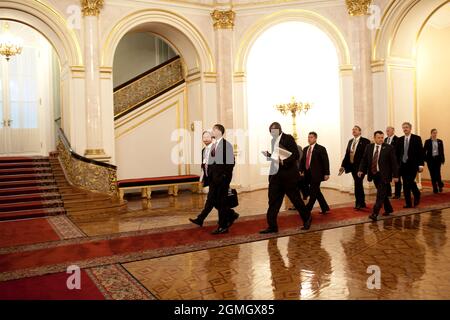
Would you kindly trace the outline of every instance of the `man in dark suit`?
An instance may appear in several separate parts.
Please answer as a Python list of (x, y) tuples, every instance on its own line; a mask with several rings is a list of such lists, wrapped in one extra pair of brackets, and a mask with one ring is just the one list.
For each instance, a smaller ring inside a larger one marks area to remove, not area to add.
[[(417, 173), (423, 171), (424, 161), (424, 154), (422, 140), (420, 136), (411, 133), (412, 125), (408, 122), (402, 123), (402, 128), (405, 135), (399, 138), (396, 147), (397, 159), (400, 165), (400, 174), (402, 179), (405, 199), (405, 204), (404, 208), (412, 208), (420, 204), (420, 192), (415, 181)], [(414, 201), (412, 204), (411, 191), (414, 196)]]
[(424, 148), (425, 150), (425, 160), (427, 163), (430, 174), (431, 179), (434, 193), (442, 192), (444, 185), (441, 178), (441, 167), (445, 162), (445, 158), (443, 141), (437, 138), (437, 129), (431, 129), (431, 138), (426, 140)]
[[(202, 172), (202, 181), (203, 187), (209, 187), (209, 179), (208, 172), (207, 168), (212, 145), (214, 138), (210, 131), (204, 131), (202, 135), (202, 140), (205, 146), (202, 150), (202, 162), (201, 166)], [(204, 208), (200, 214), (194, 219), (189, 217), (189, 221), (202, 227), (204, 221), (207, 217), (214, 207), (214, 203), (210, 197), (208, 197), (205, 203)]]
[(354, 181), (355, 207), (356, 210), (359, 210), (363, 208), (366, 208), (365, 197), (363, 182), (364, 179), (359, 177), (357, 173), (358, 173), (361, 160), (363, 156), (366, 146), (371, 143), (368, 139), (361, 136), (361, 128), (355, 125), (352, 130), (353, 138), (349, 140), (346, 150), (345, 156), (342, 162), (339, 174), (340, 176), (344, 173), (351, 173)]
[(209, 179), (209, 187), (208, 198), (218, 210), (219, 214), (218, 228), (211, 233), (214, 234), (220, 234), (227, 233), (228, 229), (239, 216), (234, 210), (230, 208), (227, 199), (229, 189), (232, 178), (233, 170), (235, 164), (233, 147), (230, 142), (226, 141), (223, 137), (226, 129), (220, 124), (216, 124), (213, 128), (212, 133), (216, 140), (212, 145), (208, 162), (207, 170)]
[(390, 215), (393, 211), (387, 193), (388, 189), (393, 177), (395, 182), (398, 178), (398, 164), (395, 153), (395, 148), (386, 143), (383, 143), (384, 135), (382, 131), (376, 131), (374, 134), (374, 138), (375, 142), (367, 146), (360, 165), (358, 176), (362, 177), (366, 174), (368, 174), (368, 181), (373, 181), (377, 190), (376, 202), (373, 208), (373, 211), (369, 218), (376, 222), (380, 209), (384, 206), (385, 211), (384, 216)]
[[(297, 163), (296, 163), (299, 158), (299, 153), (297, 145), (293, 137), (282, 132), (281, 125), (275, 122), (270, 125), (269, 129), (272, 136), (271, 149), (271, 153), (265, 150), (264, 154), (271, 163), (269, 175), (269, 190), (268, 188), (269, 207), (267, 213), (267, 218), (268, 228), (259, 232), (265, 234), (278, 232), (277, 217), (285, 195), (287, 196), (299, 213), (304, 223), (302, 230), (309, 230), (312, 220), (310, 212), (306, 207), (300, 196), (298, 185), (299, 175)], [(291, 156), (285, 157), (281, 154), (283, 150), (290, 152)], [(283, 149), (280, 153), (279, 149)]]
[[(386, 127), (386, 135), (387, 135), (384, 141), (386, 143), (392, 146), (396, 149), (397, 141), (398, 143), (398, 138), (395, 134), (395, 128), (391, 126)], [(401, 196), (401, 191), (402, 185), (400, 177), (399, 177), (397, 182), (395, 184), (395, 194), (393, 198), (394, 199), (399, 199)], [(388, 187), (388, 196), (392, 198), (392, 189), (390, 184)]]
[(310, 195), (308, 204), (306, 205), (309, 210), (312, 210), (316, 200), (318, 200), (322, 214), (326, 214), (330, 209), (321, 191), (320, 186), (321, 182), (329, 180), (330, 173), (329, 160), (326, 148), (316, 143), (317, 139), (317, 132), (309, 132), (308, 139), (309, 146), (304, 148), (303, 152), (303, 156), (300, 163), (300, 173), (305, 177), (305, 181), (310, 187)]

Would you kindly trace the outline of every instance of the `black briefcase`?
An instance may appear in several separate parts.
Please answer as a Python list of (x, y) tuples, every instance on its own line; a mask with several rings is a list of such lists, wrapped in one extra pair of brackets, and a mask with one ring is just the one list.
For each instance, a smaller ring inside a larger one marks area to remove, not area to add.
[(228, 190), (227, 199), (227, 204), (229, 208), (233, 208), (239, 206), (237, 193), (236, 189), (230, 189)]

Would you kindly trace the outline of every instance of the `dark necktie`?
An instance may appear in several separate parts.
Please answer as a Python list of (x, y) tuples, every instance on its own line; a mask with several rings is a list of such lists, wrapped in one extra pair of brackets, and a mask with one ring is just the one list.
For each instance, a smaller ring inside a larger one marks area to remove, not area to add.
[(215, 157), (216, 149), (216, 143), (214, 143), (211, 148), (211, 152), (210, 153), (212, 157)]
[(371, 169), (372, 174), (375, 175), (377, 172), (378, 171), (377, 168), (379, 153), (379, 147), (377, 144), (375, 153), (374, 153), (372, 162)]

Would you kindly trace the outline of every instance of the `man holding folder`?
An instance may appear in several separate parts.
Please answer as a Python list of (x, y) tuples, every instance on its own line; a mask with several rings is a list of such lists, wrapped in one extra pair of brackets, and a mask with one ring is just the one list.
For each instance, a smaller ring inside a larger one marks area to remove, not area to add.
[(274, 233), (278, 232), (277, 216), (285, 195), (287, 195), (290, 200), (299, 213), (303, 221), (303, 226), (302, 230), (309, 230), (312, 221), (310, 210), (308, 210), (300, 196), (298, 186), (299, 174), (297, 166), (297, 162), (299, 158), (299, 153), (297, 145), (294, 139), (291, 135), (283, 133), (279, 123), (275, 122), (270, 125), (269, 129), (272, 136), (272, 152), (265, 151), (263, 153), (271, 163), (269, 175), (269, 188), (268, 192), (269, 202), (269, 207), (267, 213), (268, 228), (259, 232), (262, 234)]

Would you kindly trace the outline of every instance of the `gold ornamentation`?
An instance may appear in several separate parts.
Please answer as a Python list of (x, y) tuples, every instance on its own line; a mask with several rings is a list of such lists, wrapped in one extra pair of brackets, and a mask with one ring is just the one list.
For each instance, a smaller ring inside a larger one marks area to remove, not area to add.
[(85, 156), (94, 156), (105, 155), (105, 153), (103, 149), (86, 149), (85, 152)]
[(370, 5), (371, 5), (372, 0), (346, 0), (346, 2), (348, 10), (349, 15), (354, 16), (363, 16), (368, 14), (368, 10)]
[(5, 56), (7, 61), (9, 61), (10, 57), (13, 56), (21, 54), (23, 47), (23, 43), (22, 39), (14, 36), (9, 32), (9, 25), (6, 21), (3, 26), (3, 30), (1, 34), (0, 35), (0, 55), (1, 55)]
[(113, 96), (114, 100), (114, 116), (117, 118), (132, 108), (133, 108), (183, 80), (183, 71), (181, 59), (180, 58), (131, 83), (130, 84), (115, 91)]
[(83, 16), (99, 16), (101, 8), (102, 9), (103, 8), (104, 0), (81, 0), (82, 10)]
[(213, 20), (213, 25), (215, 29), (232, 29), (234, 26), (235, 12), (231, 10), (224, 11), (218, 10), (214, 10), (211, 14), (211, 16)]
[(297, 113), (299, 113), (303, 111), (305, 114), (308, 112), (311, 107), (311, 103), (296, 102), (295, 97), (292, 97), (290, 103), (284, 104), (279, 104), (274, 107), (284, 115), (291, 114), (293, 121), (293, 136), (296, 142), (298, 138), (296, 124), (296, 119)]
[(59, 138), (57, 147), (59, 158), (67, 179), (72, 184), (77, 187), (90, 191), (104, 193), (110, 196), (117, 196), (118, 192), (117, 183), (117, 174), (115, 169), (98, 165), (80, 160), (72, 156), (72, 153), (65, 146), (60, 137)]

